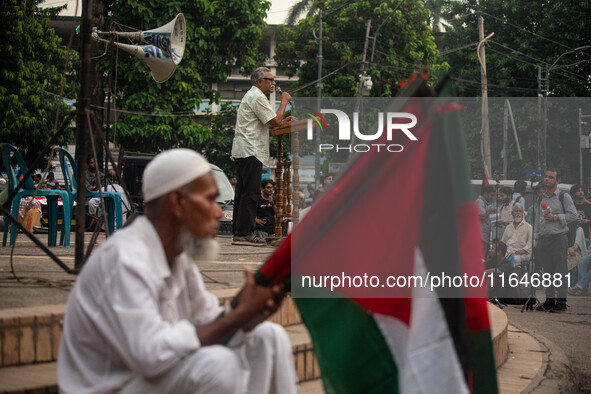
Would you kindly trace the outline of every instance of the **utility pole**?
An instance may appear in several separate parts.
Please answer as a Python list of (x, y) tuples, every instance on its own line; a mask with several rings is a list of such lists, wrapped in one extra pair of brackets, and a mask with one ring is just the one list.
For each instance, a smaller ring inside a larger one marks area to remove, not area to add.
[[(366, 58), (369, 40), (369, 34), (371, 26), (371, 18), (368, 21), (366, 32), (364, 47), (361, 66), (360, 71), (359, 79), (357, 89), (356, 98), (355, 113), (359, 113), (361, 99), (363, 88), (365, 82), (365, 78), (367, 71), (367, 65)], [(355, 134), (351, 138), (351, 145), (355, 144)], [(350, 152), (349, 157), (353, 156), (353, 152)]]
[(542, 165), (542, 149), (543, 139), (542, 134), (543, 136), (542, 115), (542, 88), (541, 81), (542, 83), (541, 72), (541, 68), (542, 67), (538, 66), (538, 75), (537, 79), (538, 83), (538, 122), (537, 145), (537, 168), (543, 170)]
[[(104, 100), (98, 60), (94, 57), (96, 53), (96, 44), (91, 38), (92, 28), (100, 25), (104, 12), (104, 5), (102, 0), (83, 0), (82, 5), (81, 36), (80, 57), (81, 61), (80, 78), (80, 89), (76, 105), (77, 116), (76, 121), (76, 160), (78, 171), (76, 180), (77, 186), (75, 217), (76, 222), (75, 243), (75, 269), (81, 269), (84, 262), (84, 236), (86, 217), (85, 207), (86, 203), (86, 180), (87, 164), (86, 159), (89, 152), (89, 145), (91, 137), (91, 131), (92, 124), (97, 122), (101, 125), (102, 113), (97, 114), (96, 111), (91, 110), (91, 104), (102, 105)], [(92, 119), (98, 115), (98, 120)], [(97, 166), (99, 157), (97, 152)]]
[(479, 44), (477, 50), (479, 61), (481, 65), (482, 104), (481, 145), (481, 152), (485, 168), (486, 175), (490, 179), (492, 170), (491, 165), (490, 134), (489, 127), (488, 104), (487, 77), (485, 51), (484, 43), (495, 33), (492, 33), (486, 37), (484, 35), (484, 21), (481, 15), (478, 20), (479, 36)]
[(369, 39), (369, 34), (371, 26), (371, 19), (369, 19), (368, 22), (366, 32), (364, 47), (363, 55), (362, 59), (361, 68), (360, 79), (358, 84), (357, 95), (359, 98), (361, 95), (365, 76), (367, 71), (367, 67), (366, 56), (368, 47)]
[[(320, 8), (319, 13), (319, 27), (318, 46), (317, 65), (318, 63), (317, 76), (317, 109), (319, 113), (321, 109), (322, 80), (322, 62), (323, 58), (322, 53), (322, 8)], [(315, 188), (318, 189), (320, 182), (320, 153), (318, 149), (320, 145), (320, 133), (316, 131), (315, 136), (315, 144), (316, 148), (315, 153)]]
[(78, 170), (77, 179), (77, 193), (76, 200), (77, 204), (75, 217), (76, 221), (75, 246), (75, 269), (82, 269), (84, 254), (84, 235), (86, 216), (85, 207), (86, 199), (85, 195), (86, 189), (85, 184), (86, 166), (87, 146), (90, 134), (88, 128), (90, 123), (87, 119), (87, 114), (90, 109), (91, 92), (93, 76), (92, 71), (91, 58), (93, 54), (93, 44), (91, 39), (92, 23), (92, 12), (95, 0), (84, 0), (82, 6), (82, 20), (81, 25), (82, 41), (80, 49), (81, 67), (81, 77), (80, 90), (76, 105), (77, 112), (76, 125), (77, 130), (76, 137), (76, 153)]

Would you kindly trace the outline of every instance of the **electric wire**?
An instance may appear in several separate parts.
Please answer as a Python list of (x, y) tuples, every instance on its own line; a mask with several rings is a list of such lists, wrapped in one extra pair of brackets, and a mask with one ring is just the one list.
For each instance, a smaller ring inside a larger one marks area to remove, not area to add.
[(440, 51), (438, 54), (438, 56), (444, 56), (464, 49), (476, 47), (479, 44), (477, 43), (472, 43), (459, 47), (453, 48), (449, 50), (444, 51)]
[[(498, 90), (507, 90), (522, 91), (526, 91), (537, 92), (537, 89), (533, 88), (518, 87), (504, 86), (490, 83), (486, 85), (490, 88), (495, 88)], [(451, 77), (452, 80), (460, 82), (474, 85), (480, 87), (482, 82), (478, 81), (474, 81), (461, 78), (457, 77)]]
[[(523, 61), (519, 59), (513, 58), (516, 60), (521, 61), (528, 64), (531, 64), (537, 67), (540, 67), (547, 64), (547, 63), (540, 59), (535, 58), (524, 53), (492, 40), (489, 41), (496, 45), (509, 50), (514, 53), (516, 53), (538, 62), (540, 64), (534, 64)], [(566, 70), (563, 68), (557, 69), (559, 68), (553, 68), (552, 71), (556, 73), (560, 72), (553, 70), (559, 70), (564, 73), (570, 74), (574, 77), (582, 79), (585, 78), (573, 72)], [(586, 62), (591, 60), (585, 60), (572, 64), (577, 66), (577, 64)], [(493, 51), (504, 55), (509, 56), (501, 52), (496, 51), (491, 48), (488, 48)]]
[(507, 24), (520, 30), (524, 32), (528, 33), (537, 37), (545, 40), (554, 44), (559, 45), (565, 48), (572, 50), (575, 49), (566, 45), (551, 39), (545, 37), (514, 24), (508, 21), (504, 20), (500, 18), (487, 13), (483, 11), (475, 11), (483, 15), (485, 15), (497, 20), (504, 24)]
[[(579, 80), (584, 81), (587, 79), (577, 74), (565, 70), (561, 70), (559, 71), (553, 71), (553, 73)], [(489, 48), (490, 51), (504, 56), (515, 60), (535, 67), (539, 67), (541, 66), (512, 56), (502, 52), (496, 50), (491, 48)], [(565, 74), (569, 74), (570, 75), (565, 75)]]

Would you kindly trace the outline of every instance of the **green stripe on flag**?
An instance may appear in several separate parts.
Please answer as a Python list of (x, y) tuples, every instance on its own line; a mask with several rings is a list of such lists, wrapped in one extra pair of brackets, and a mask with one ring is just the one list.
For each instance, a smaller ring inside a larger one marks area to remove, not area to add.
[[(470, 182), (471, 175), (468, 163), (465, 138), (460, 118), (460, 110), (464, 109), (452, 99), (448, 101), (447, 108), (444, 112), (449, 112), (443, 118), (443, 125), (442, 129), (445, 148), (447, 152), (449, 169), (450, 183), (456, 209), (466, 204), (475, 202)], [(468, 366), (473, 393), (498, 394), (498, 387), (491, 335), (490, 330), (468, 331), (469, 362)], [(472, 268), (474, 264), (478, 264), (476, 252), (469, 253), (465, 251), (474, 245), (474, 240), (460, 237), (459, 246), (464, 249), (463, 258), (469, 256), (470, 260), (462, 261), (463, 269), (467, 269), (466, 265)], [(455, 96), (452, 84), (448, 82), (442, 85), (439, 95), (443, 97), (451, 97)], [(475, 242), (480, 246), (477, 238)], [(485, 302), (483, 307), (487, 308)]]
[(312, 338), (315, 353), (320, 366), (325, 390), (327, 394), (337, 393), (341, 394), (354, 393), (398, 393), (398, 374), (395, 362), (388, 346), (372, 315), (355, 302), (347, 298), (296, 298), (295, 302)]
[(475, 376), (473, 376), (473, 392), (480, 394), (494, 394), (498, 393), (498, 388), (497, 384), (496, 371), (490, 330), (483, 330), (469, 333), (471, 348), (472, 365)]

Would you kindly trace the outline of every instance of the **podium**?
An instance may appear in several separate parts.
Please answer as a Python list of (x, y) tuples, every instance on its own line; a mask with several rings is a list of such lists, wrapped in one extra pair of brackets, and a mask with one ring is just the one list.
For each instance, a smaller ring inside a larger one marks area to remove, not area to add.
[[(298, 192), (299, 188), (299, 131), (306, 130), (309, 122), (305, 119), (293, 121), (269, 130), (269, 135), (278, 137), (276, 178), (277, 182), (276, 207), (275, 220), (275, 234), (278, 238), (284, 236), (281, 225), (284, 219), (292, 222), (294, 226), (299, 222), (299, 207), (300, 201)], [(292, 152), (293, 162), (283, 162), (283, 135), (292, 135)], [(293, 184), (291, 178), (292, 168), (293, 170)], [(295, 189), (295, 193), (291, 192)]]

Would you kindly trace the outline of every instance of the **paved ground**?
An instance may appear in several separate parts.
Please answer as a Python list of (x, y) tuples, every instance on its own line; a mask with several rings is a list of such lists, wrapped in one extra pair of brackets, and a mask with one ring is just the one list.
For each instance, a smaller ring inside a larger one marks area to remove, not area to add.
[[(572, 297), (568, 300), (569, 310), (565, 312), (555, 313), (532, 311), (521, 312), (521, 306), (510, 306), (503, 308), (511, 324), (522, 329), (543, 343), (549, 343), (548, 347), (552, 352), (552, 344), (561, 349), (568, 358), (579, 380), (579, 393), (591, 393), (591, 298), (585, 297)], [(538, 300), (545, 301), (544, 291), (538, 290), (537, 294)], [(555, 373), (548, 370), (548, 374)]]
[[(77, 277), (66, 273), (28, 240), (23, 235), (19, 235), (14, 249), (8, 247), (0, 248), (0, 309), (65, 303), (70, 289)], [(567, 356), (578, 379), (581, 393), (591, 393), (591, 364), (589, 356), (591, 352), (591, 298), (572, 298), (568, 300), (570, 307), (567, 312), (553, 313), (530, 311), (521, 312), (521, 306), (509, 306), (504, 308), (509, 320), (510, 324), (533, 335), (539, 341), (547, 345), (550, 350), (555, 349), (557, 354), (562, 352)], [(274, 249), (270, 247), (231, 246), (229, 239), (219, 238), (222, 248), (218, 261), (198, 264), (209, 289), (241, 287), (242, 279), (242, 269), (246, 266), (256, 269)], [(68, 249), (54, 247), (50, 249), (68, 266), (74, 267), (74, 248)], [(550, 370), (546, 371), (546, 376), (562, 374), (564, 379), (571, 379), (563, 370)], [(543, 291), (538, 291), (538, 299), (544, 301)], [(99, 243), (104, 242), (104, 234), (99, 237)], [(40, 239), (46, 244), (46, 239), (41, 234)], [(570, 363), (566, 360), (567, 368)]]
[[(18, 235), (14, 249), (9, 247), (0, 248), (0, 309), (66, 303), (69, 291), (75, 282), (76, 276), (68, 274), (22, 234)], [(275, 248), (267, 247), (232, 246), (229, 238), (218, 238), (222, 248), (218, 261), (200, 263), (199, 267), (204, 277), (207, 287), (211, 289), (230, 288), (237, 288), (241, 286), (244, 267), (250, 267), (255, 270)], [(70, 268), (74, 268), (74, 247), (67, 249), (60, 247), (51, 247), (50, 250), (54, 253)], [(105, 236), (100, 234), (97, 244), (104, 242)], [(46, 244), (46, 235), (37, 235)], [(88, 245), (90, 238), (90, 233), (86, 238), (86, 245)]]

